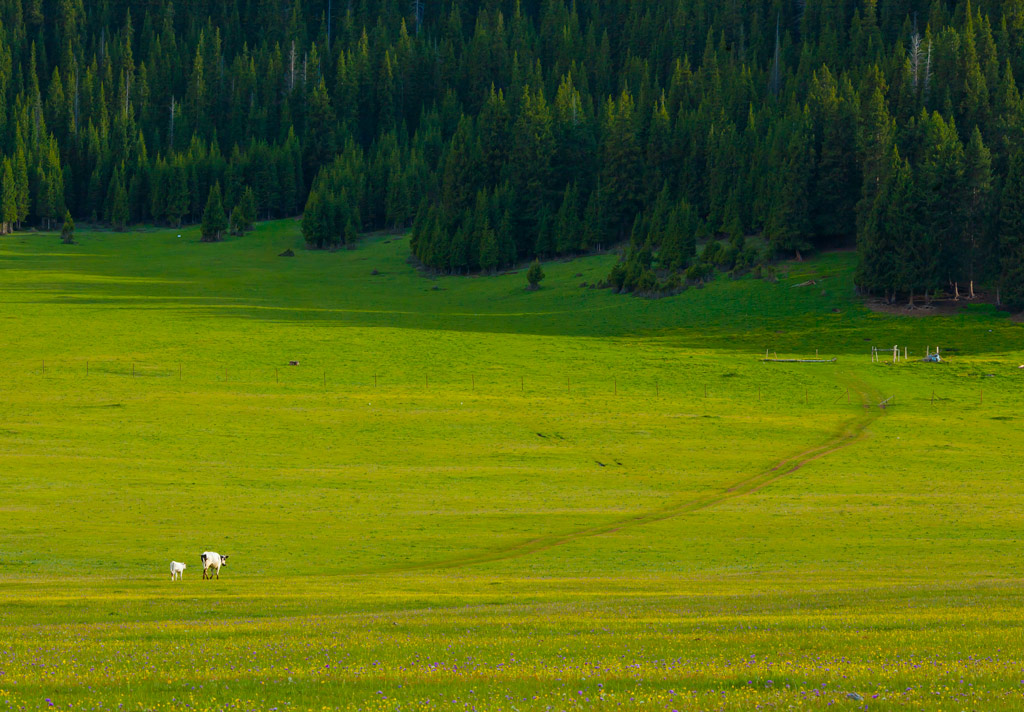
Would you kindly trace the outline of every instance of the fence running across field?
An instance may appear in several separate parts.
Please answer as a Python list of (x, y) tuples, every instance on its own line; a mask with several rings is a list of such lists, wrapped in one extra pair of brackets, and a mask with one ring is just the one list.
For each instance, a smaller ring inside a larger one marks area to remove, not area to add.
[[(985, 405), (986, 398), (999, 397), (1004, 389), (980, 386), (976, 389), (959, 388), (953, 398), (934, 391), (910, 396), (887, 392), (877, 402), (863, 403), (858, 392), (844, 386), (794, 381), (778, 385), (774, 364), (765, 364), (764, 379), (759, 383), (734, 373), (707, 373), (705, 377), (684, 379), (677, 373), (661, 376), (598, 377), (548, 374), (515, 375), (511, 369), (496, 375), (437, 369), (375, 372), (340, 369), (334, 371), (317, 366), (291, 365), (229, 367), (192, 363), (154, 364), (146, 361), (75, 359), (21, 362), (16, 370), (9, 364), (8, 375), (73, 382), (110, 378), (145, 383), (241, 387), (318, 392), (401, 391), (405, 393), (450, 392), (487, 396), (502, 395), (698, 399), (754, 403), (776, 403), (889, 407), (924, 401), (933, 405), (955, 402), (962, 405)], [(791, 371), (784, 375), (792, 379), (802, 375)], [(798, 368), (817, 368), (813, 363)]]

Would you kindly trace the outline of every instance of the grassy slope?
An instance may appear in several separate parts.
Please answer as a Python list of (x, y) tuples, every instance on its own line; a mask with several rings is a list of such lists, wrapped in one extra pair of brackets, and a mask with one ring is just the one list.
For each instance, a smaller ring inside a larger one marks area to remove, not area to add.
[[(194, 233), (81, 234), (79, 247), (61, 247), (52, 236), (15, 236), (0, 243), (0, 314), (8, 355), (0, 382), (0, 514), (0, 623), (13, 641), (1, 651), (0, 702), (39, 704), (53, 688), (69, 700), (155, 704), (247, 661), (246, 674), (229, 675), (250, 699), (381, 704), (379, 689), (408, 702), (446, 695), (463, 702), (486, 687), (493, 706), (566, 704), (565, 679), (597, 680), (580, 665), (641, 667), (602, 676), (616, 703), (631, 706), (626, 689), (678, 706), (668, 689), (726, 689), (722, 702), (741, 709), (756, 701), (785, 701), (846, 676), (863, 689), (892, 681), (871, 671), (900, 647), (964, 672), (968, 655), (991, 655), (1021, 634), (1021, 610), (1011, 587), (1023, 528), (1019, 480), (1021, 327), (983, 307), (949, 319), (902, 319), (868, 313), (851, 299), (852, 254), (835, 254), (788, 268), (779, 284), (739, 279), (652, 303), (579, 287), (607, 273), (610, 255), (547, 265), (543, 290), (527, 294), (523, 276), (426, 279), (406, 264), (407, 239), (377, 236), (353, 252), (276, 257), (301, 242), (294, 222), (264, 225), (243, 240), (200, 246)], [(802, 661), (790, 692), (735, 676), (732, 666), (766, 652)], [(948, 365), (871, 365), (870, 345), (943, 346)], [(304, 649), (331, 650), (328, 638), (352, 640), (330, 674), (307, 665), (294, 689), (269, 664), (303, 670)], [(978, 677), (972, 704), (998, 705), (1011, 691), (1013, 664), (1004, 660)], [(755, 359), (765, 350), (839, 355), (835, 366), (765, 365)], [(198, 581), (198, 553), (207, 547), (235, 555), (222, 580), (208, 587)], [(26, 663), (71, 655), (107, 672), (99, 676), (70, 667), (51, 678)], [(442, 675), (416, 667), (425, 657), (450, 664), (469, 656), (487, 673)], [(215, 611), (226, 621), (211, 649), (194, 638), (191, 624)], [(162, 577), (171, 557), (193, 565), (177, 589)], [(165, 655), (160, 675), (111, 662)], [(896, 394), (897, 406), (883, 414), (856, 404)], [(522, 669), (498, 664), (511, 653), (531, 662)], [(850, 658), (824, 673), (814, 658)], [(906, 685), (935, 679), (907, 668)], [(41, 645), (36, 623), (57, 625)], [(821, 286), (793, 287), (813, 276)]]

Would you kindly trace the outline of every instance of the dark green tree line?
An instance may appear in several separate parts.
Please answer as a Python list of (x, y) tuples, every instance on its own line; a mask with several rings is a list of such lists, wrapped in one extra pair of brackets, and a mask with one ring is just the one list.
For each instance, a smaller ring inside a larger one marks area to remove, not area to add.
[(976, 285), (996, 286), (1004, 296), (1015, 290), (1013, 161), (1024, 142), (1024, 106), (1017, 86), (1024, 70), (1024, 0), (830, 0), (819, 2), (668, 0), (640, 3), (629, 0), (437, 0), (415, 15), (411, 4), (389, 0), (190, 0), (142, 4), (124, 0), (0, 0), (0, 186), (3, 230), (58, 226), (66, 215), (123, 228), (137, 221), (171, 225), (200, 222), (216, 185), (231, 232), (244, 232), (255, 220), (306, 213), (305, 235), (317, 247), (349, 245), (362, 230), (411, 227), (413, 255), (429, 268), (450, 273), (489, 272), (520, 262), (625, 244), (622, 289), (657, 292), (709, 276), (714, 269), (742, 270), (763, 261), (856, 240), (862, 259), (857, 281), (862, 290), (914, 302), (942, 291), (971, 296)]

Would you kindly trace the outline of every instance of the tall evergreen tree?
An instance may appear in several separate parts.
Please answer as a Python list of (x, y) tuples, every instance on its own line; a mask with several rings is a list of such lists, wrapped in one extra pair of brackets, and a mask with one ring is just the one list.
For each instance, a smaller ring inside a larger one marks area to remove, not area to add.
[(332, 244), (331, 225), (329, 208), (319, 190), (314, 189), (310, 194), (304, 212), (302, 222), (302, 233), (307, 244), (318, 249), (322, 249)]
[[(513, 127), (508, 172), (517, 206), (513, 217), (516, 221), (518, 251), (521, 256), (535, 252), (532, 248), (538, 240), (551, 196), (551, 164), (555, 149), (551, 111), (542, 90), (530, 91), (528, 87), (523, 94), (519, 115)], [(548, 243), (547, 235), (541, 242)]]
[(224, 233), (228, 226), (223, 204), (221, 187), (218, 181), (210, 190), (203, 214), (201, 230), (201, 242), (215, 242), (221, 240)]
[(1011, 157), (1008, 174), (1002, 189), (998, 226), (999, 232), (1000, 262), (1001, 272), (999, 282), (997, 301), (1014, 310), (1024, 310), (1024, 149), (1018, 147)]
[(247, 186), (243, 192), (237, 206), (239, 213), (239, 219), (238, 226), (242, 233), (251, 230), (256, 220), (257, 210), (255, 200), (255, 195), (251, 187)]
[(803, 120), (798, 120), (787, 140), (780, 138), (780, 146), (785, 145), (784, 149), (778, 149), (778, 159), (780, 167), (766, 227), (766, 231), (773, 249), (778, 252), (795, 254), (801, 260), (801, 253), (812, 247), (811, 238), (810, 194), (814, 159), (813, 152)]
[(63, 244), (75, 244), (74, 234), (75, 226), (70, 211), (66, 211), (64, 221), (61, 232), (61, 240)]
[(128, 195), (122, 180), (118, 177), (112, 198), (110, 209), (110, 222), (115, 230), (122, 231), (125, 229), (130, 219)]
[(0, 228), (0, 234), (7, 234), (13, 231), (14, 226), (18, 219), (17, 186), (15, 180), (11, 159), (7, 158), (3, 160), (2, 177), (2, 183), (0, 183)]
[(938, 113), (921, 117), (922, 135), (915, 172), (915, 182), (920, 188), (921, 207), (927, 220), (925, 232), (929, 245), (916, 254), (921, 275), (921, 288), (928, 290), (965, 281), (967, 271), (963, 241), (965, 232), (964, 209), (967, 198), (964, 181), (964, 151), (953, 122), (946, 122)]
[(964, 206), (964, 231), (966, 274), (970, 299), (975, 297), (975, 282), (985, 278), (988, 274), (995, 247), (992, 243), (993, 231), (992, 190), (992, 160), (990, 150), (985, 146), (979, 128), (975, 127), (965, 152), (965, 178), (966, 200)]
[(606, 210), (607, 224), (612, 233), (623, 238), (641, 206), (643, 183), (642, 155), (636, 133), (633, 98), (627, 91), (623, 91), (617, 100), (608, 99), (605, 110), (604, 142), (602, 148), (601, 182)]

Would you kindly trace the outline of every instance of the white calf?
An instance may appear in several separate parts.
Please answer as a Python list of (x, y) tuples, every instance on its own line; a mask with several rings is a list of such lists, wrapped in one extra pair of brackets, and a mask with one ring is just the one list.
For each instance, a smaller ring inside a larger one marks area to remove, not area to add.
[(171, 560), (170, 565), (171, 580), (173, 581), (176, 578), (181, 581), (182, 574), (186, 567), (186, 564), (180, 562), (172, 561)]
[[(208, 551), (201, 554), (201, 560), (203, 564), (203, 579), (214, 578), (214, 574), (219, 580), (219, 571), (222, 566), (226, 566), (228, 556)], [(208, 574), (212, 568), (213, 574)]]

